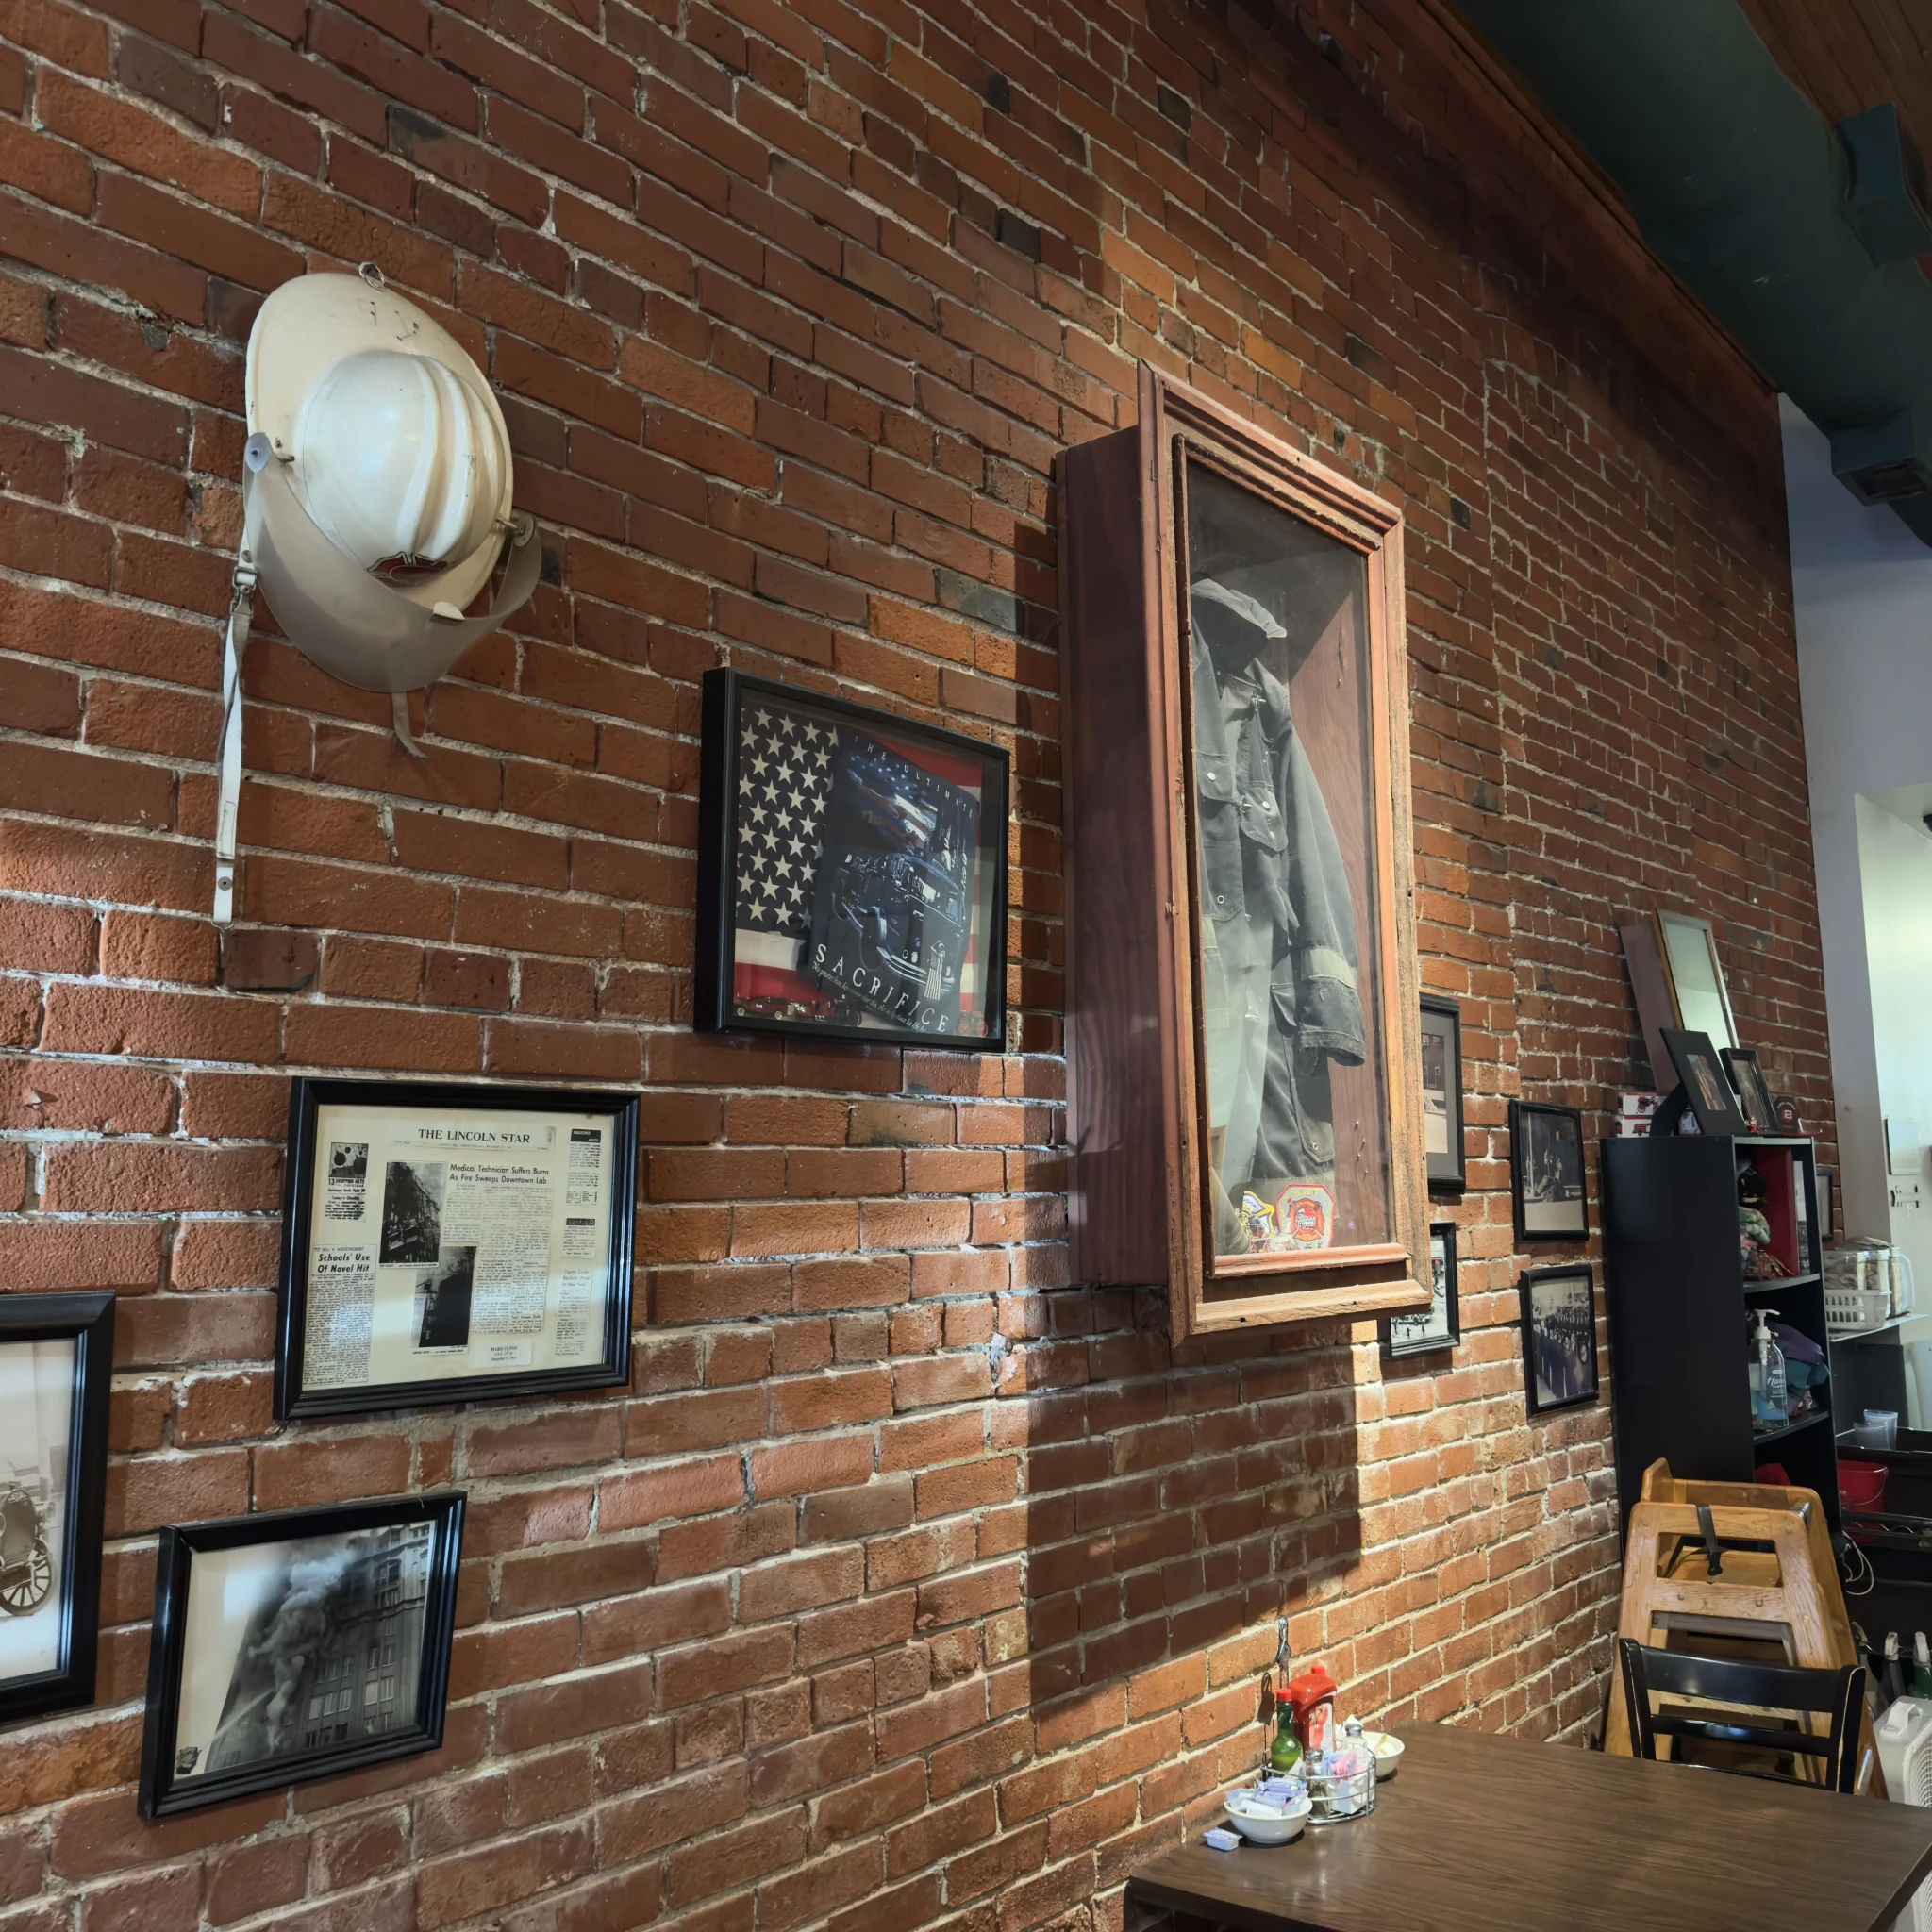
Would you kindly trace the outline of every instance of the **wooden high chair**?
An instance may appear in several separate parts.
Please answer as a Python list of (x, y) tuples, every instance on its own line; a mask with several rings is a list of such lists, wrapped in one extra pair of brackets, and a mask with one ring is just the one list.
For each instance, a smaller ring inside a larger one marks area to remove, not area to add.
[[(1822, 1507), (1816, 1492), (1795, 1487), (1676, 1480), (1661, 1458), (1646, 1470), (1639, 1502), (1629, 1511), (1618, 1635), (1647, 1646), (1770, 1661), (1813, 1669), (1841, 1668), (1858, 1662)], [(1885, 1796), (1869, 1711), (1860, 1707), (1857, 1792)], [(1603, 1748), (1610, 1755), (1631, 1756), (1628, 1718), (1614, 1680), (1607, 1702)]]

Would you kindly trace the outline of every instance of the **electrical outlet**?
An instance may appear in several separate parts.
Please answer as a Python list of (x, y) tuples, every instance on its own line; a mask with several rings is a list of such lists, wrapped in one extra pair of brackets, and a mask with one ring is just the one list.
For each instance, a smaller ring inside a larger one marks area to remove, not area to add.
[(1893, 1179), (1890, 1185), (1890, 1200), (1891, 1208), (1917, 1209), (1923, 1206), (1921, 1183), (1916, 1179), (1904, 1181)]

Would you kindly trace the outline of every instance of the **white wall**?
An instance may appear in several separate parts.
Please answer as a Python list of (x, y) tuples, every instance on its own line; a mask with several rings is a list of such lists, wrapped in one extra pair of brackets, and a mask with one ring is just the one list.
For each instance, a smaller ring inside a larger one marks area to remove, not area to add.
[[(1932, 1284), (1932, 1207), (1912, 1214), (1889, 1208), (1883, 1124), (1887, 1110), (1917, 1114), (1922, 1134), (1932, 1132), (1932, 841), (1912, 824), (1912, 806), (1932, 809), (1932, 557), (1889, 510), (1861, 507), (1832, 475), (1826, 438), (1787, 401), (1781, 408), (1803, 709), (1846, 1227), (1896, 1240), (1914, 1255), (1917, 1276)], [(1921, 1153), (1922, 1190), (1932, 1200), (1932, 1180)]]
[[(1932, 1202), (1926, 1173), (1925, 1136), (1932, 1131), (1932, 841), (1920, 820), (1896, 816), (1878, 801), (1862, 795), (1855, 802), (1879, 1117), (1893, 1124), (1895, 1140), (1901, 1121), (1911, 1120), (1918, 1129), (1911, 1142), (1923, 1202)], [(1916, 1210), (1894, 1206), (1889, 1214), (1891, 1235), (1912, 1258), (1915, 1275), (1932, 1291), (1932, 1205)]]

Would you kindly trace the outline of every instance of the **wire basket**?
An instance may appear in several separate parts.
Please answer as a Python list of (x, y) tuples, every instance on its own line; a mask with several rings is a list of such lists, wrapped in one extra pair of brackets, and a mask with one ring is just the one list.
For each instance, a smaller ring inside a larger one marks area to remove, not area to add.
[(1376, 1797), (1376, 1774), (1372, 1752), (1368, 1767), (1360, 1772), (1347, 1774), (1309, 1769), (1306, 1774), (1310, 1805), (1309, 1824), (1336, 1823), (1365, 1816), (1374, 1807)]
[(1879, 1328), (1890, 1316), (1890, 1297), (1889, 1287), (1860, 1288), (1837, 1286), (1828, 1281), (1823, 1290), (1827, 1330), (1833, 1334), (1847, 1334)]

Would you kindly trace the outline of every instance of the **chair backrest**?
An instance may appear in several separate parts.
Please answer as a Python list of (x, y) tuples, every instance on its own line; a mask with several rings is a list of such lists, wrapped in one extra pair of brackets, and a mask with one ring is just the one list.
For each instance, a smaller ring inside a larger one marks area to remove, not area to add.
[[(1716, 1657), (1654, 1648), (1623, 1637), (1618, 1646), (1634, 1757), (1652, 1757), (1657, 1737), (1688, 1737), (1818, 1758), (1825, 1786), (1848, 1793), (1855, 1789), (1863, 1693), (1863, 1668), (1811, 1669)], [(1707, 1708), (1676, 1708), (1653, 1714), (1651, 1694), (1701, 1701)], [(1760, 1717), (1766, 1711), (1802, 1714), (1798, 1728), (1782, 1727)], [(1808, 1714), (1828, 1716), (1829, 1731), (1822, 1736), (1801, 1723)]]

